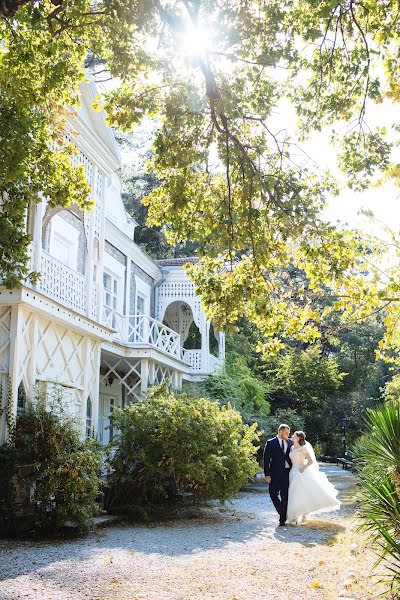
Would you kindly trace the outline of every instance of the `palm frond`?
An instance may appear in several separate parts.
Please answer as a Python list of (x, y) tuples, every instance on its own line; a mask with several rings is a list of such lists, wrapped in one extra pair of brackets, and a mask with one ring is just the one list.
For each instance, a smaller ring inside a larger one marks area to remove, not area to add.
[(390, 587), (391, 593), (400, 591), (400, 403), (392, 401), (384, 404), (376, 409), (369, 409), (367, 420), (369, 432), (360, 439), (356, 448), (362, 491), (360, 496), (359, 509), (360, 529), (366, 532), (370, 537), (378, 556), (377, 564), (382, 563), (385, 567), (387, 574), (387, 582)]

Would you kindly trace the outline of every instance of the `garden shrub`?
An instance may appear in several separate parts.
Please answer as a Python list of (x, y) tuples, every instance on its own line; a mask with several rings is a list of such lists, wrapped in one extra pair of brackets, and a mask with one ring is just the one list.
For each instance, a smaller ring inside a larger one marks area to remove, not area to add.
[(98, 474), (101, 458), (101, 452), (98, 444), (93, 440), (82, 441), (72, 417), (63, 410), (51, 410), (44, 400), (40, 399), (34, 403), (28, 403), (24, 412), (17, 417), (15, 433), (15, 448), (3, 446), (0, 452), (2, 473), (7, 481), (8, 514), (12, 517), (25, 514), (32, 515), (35, 529), (48, 529), (55, 530), (72, 520), (80, 529), (86, 529), (96, 509), (96, 500), (100, 485)]
[(250, 427), (244, 424), (241, 415), (229, 405), (221, 406), (213, 401), (171, 391), (166, 383), (151, 390), (145, 400), (114, 410), (113, 423), (119, 432), (115, 453), (111, 461), (112, 473), (109, 480), (109, 490), (106, 496), (106, 507), (113, 512), (126, 511), (148, 515), (158, 507), (174, 506), (183, 499), (190, 504), (200, 504), (206, 500), (213, 498), (223, 501), (234, 494), (254, 477), (257, 470), (257, 463), (254, 457), (256, 450), (254, 443), (257, 438), (255, 425)]

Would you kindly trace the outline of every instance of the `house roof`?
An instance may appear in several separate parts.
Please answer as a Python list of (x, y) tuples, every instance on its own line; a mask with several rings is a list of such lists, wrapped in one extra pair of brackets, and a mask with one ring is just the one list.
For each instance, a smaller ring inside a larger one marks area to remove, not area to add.
[(159, 267), (176, 266), (183, 266), (188, 263), (194, 264), (198, 262), (200, 258), (196, 257), (182, 257), (178, 258), (174, 258), (155, 260), (155, 262)]

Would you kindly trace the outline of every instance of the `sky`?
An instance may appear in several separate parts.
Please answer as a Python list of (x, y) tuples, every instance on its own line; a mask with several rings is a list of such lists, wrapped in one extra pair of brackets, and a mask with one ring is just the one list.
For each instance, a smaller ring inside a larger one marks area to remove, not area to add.
[[(336, 154), (338, 150), (329, 143), (331, 128), (328, 128), (316, 134), (309, 140), (301, 145), (304, 150), (315, 162), (322, 171), (329, 169), (340, 182), (341, 191), (339, 195), (330, 199), (324, 213), (325, 218), (334, 223), (339, 222), (371, 233), (380, 234), (380, 229), (367, 218), (359, 214), (360, 210), (365, 209), (370, 210), (374, 213), (376, 220), (381, 221), (396, 231), (400, 232), (400, 188), (396, 188), (392, 182), (388, 182), (378, 187), (371, 187), (361, 192), (357, 192), (347, 187), (343, 174), (338, 171), (336, 160)], [(388, 128), (389, 139), (396, 140), (396, 134), (392, 129), (393, 123), (400, 123), (400, 111), (398, 107), (387, 101), (381, 104), (371, 104), (368, 108), (366, 120), (371, 129), (377, 126)], [(290, 132), (295, 130), (296, 124), (296, 115), (288, 102), (280, 106), (274, 118), (278, 129), (283, 126)], [(400, 151), (397, 147), (393, 153), (393, 159), (400, 161)]]

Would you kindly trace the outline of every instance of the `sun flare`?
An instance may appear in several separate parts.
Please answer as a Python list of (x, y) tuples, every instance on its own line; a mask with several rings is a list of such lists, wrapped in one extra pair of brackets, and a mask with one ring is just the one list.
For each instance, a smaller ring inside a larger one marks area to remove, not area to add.
[(186, 30), (183, 37), (182, 44), (185, 54), (193, 58), (197, 58), (205, 55), (210, 48), (211, 42), (210, 32), (203, 26), (195, 26), (191, 25)]

